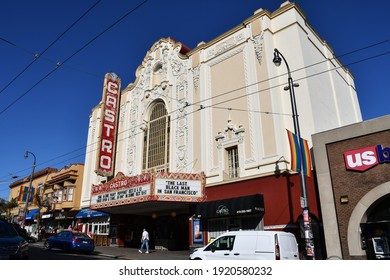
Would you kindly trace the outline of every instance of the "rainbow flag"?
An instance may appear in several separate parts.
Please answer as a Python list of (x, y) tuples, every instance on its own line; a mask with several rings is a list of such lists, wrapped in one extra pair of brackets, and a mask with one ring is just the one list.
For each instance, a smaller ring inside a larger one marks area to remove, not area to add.
[(36, 195), (37, 194), (39, 194), (39, 189), (34, 187), (32, 189), (32, 196), (30, 201), (31, 201), (31, 199), (33, 204), (37, 204)]
[(308, 141), (305, 139), (303, 139), (301, 138), (303, 145), (302, 150), (303, 148), (303, 160), (304, 174), (309, 177), (311, 177), (312, 173), (311, 164), (310, 150), (309, 148)]
[[(20, 189), (19, 194), (18, 201), (22, 202), (26, 202), (27, 198), (28, 191), (29, 187), (27, 186), (21, 186)], [(36, 192), (36, 188), (32, 187), (31, 190), (31, 196), (29, 198), (29, 202), (32, 202), (34, 198)]]
[(24, 186), (21, 186), (19, 192), (19, 194), (18, 201), (25, 202), (27, 198), (28, 187)]
[(311, 177), (311, 164), (310, 151), (307, 140), (301, 138), (301, 141), (303, 145), (302, 149), (303, 159), (300, 152), (300, 145), (297, 136), (293, 133), (291, 131), (287, 130), (288, 137), (290, 146), (291, 158), (291, 170), (295, 171), (300, 172), (301, 166), (301, 161), (303, 161), (303, 173), (307, 176)]

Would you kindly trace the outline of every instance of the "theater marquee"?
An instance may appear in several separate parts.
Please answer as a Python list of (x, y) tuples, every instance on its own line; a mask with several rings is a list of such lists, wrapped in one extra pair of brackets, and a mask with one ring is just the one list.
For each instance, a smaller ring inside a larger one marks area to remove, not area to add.
[(157, 172), (154, 181), (155, 185), (155, 195), (158, 201), (175, 201), (196, 202), (203, 201), (204, 191), (205, 182), (203, 173), (201, 174), (174, 173), (173, 173)]
[(92, 186), (91, 201), (90, 209), (99, 209), (152, 201), (192, 202), (202, 202), (205, 198), (205, 178), (204, 173), (195, 174), (181, 173), (158, 172), (156, 173), (144, 173), (139, 175), (128, 177), (121, 174), (117, 175), (112, 181), (102, 184)]

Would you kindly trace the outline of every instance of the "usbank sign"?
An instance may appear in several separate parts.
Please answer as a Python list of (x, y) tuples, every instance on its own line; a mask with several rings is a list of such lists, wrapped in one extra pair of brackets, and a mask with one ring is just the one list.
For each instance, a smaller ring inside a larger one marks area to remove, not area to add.
[(381, 163), (390, 163), (390, 147), (383, 147), (380, 143), (379, 145), (367, 147), (355, 150), (344, 152), (344, 158), (347, 170), (351, 170), (363, 172)]

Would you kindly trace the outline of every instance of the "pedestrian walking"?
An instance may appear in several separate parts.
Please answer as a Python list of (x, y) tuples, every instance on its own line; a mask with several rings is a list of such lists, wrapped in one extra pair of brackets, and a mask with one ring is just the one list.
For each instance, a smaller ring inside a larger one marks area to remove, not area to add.
[(40, 235), (39, 240), (44, 240), (45, 238), (45, 234), (46, 232), (44, 227), (41, 227), (40, 231)]
[(146, 230), (144, 227), (141, 239), (141, 246), (139, 252), (139, 253), (143, 253), (143, 248), (146, 247), (146, 254), (150, 253), (149, 252), (149, 234)]

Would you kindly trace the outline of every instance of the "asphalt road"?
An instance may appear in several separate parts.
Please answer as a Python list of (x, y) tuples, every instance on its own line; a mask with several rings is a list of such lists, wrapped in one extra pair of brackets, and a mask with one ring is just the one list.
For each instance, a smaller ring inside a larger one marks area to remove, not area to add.
[(48, 250), (44, 248), (42, 243), (29, 243), (29, 260), (112, 260), (112, 258), (103, 255), (99, 255), (95, 253), (90, 254), (75, 252), (65, 252), (59, 249), (54, 249)]

